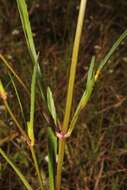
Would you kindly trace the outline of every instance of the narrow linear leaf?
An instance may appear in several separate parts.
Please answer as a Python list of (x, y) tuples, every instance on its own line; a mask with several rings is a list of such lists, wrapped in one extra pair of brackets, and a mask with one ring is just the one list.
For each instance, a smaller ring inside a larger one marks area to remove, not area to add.
[(117, 40), (113, 45), (112, 47), (103, 59), (102, 59), (98, 68), (98, 70), (102, 70), (102, 69), (109, 60), (113, 54), (117, 49), (121, 43), (127, 36), (127, 30), (125, 30), (120, 36)]
[[(33, 65), (37, 64), (38, 60), (38, 55), (37, 55), (34, 42), (33, 37), (31, 26), (28, 13), (27, 6), (25, 0), (17, 0), (17, 4), (20, 15), (21, 20), (22, 24), (22, 26), (24, 33), (28, 49)], [(41, 70), (39, 66), (39, 63), (38, 66), (38, 76), (39, 80), (38, 82), (41, 94), (42, 100), (43, 98), (44, 103), (46, 103), (46, 94), (44, 82), (43, 77)]]
[(26, 188), (26, 189), (31, 190), (32, 190), (32, 189), (31, 185), (30, 185), (25, 177), (17, 167), (16, 165), (15, 167), (15, 165), (9, 158), (4, 151), (0, 148), (0, 153), (2, 156), (13, 169), (22, 182)]
[(48, 164), (49, 178), (49, 182), (50, 190), (55, 190), (55, 170), (56, 162), (57, 146), (57, 139), (52, 130), (49, 126), (48, 128)]
[(7, 101), (7, 94), (5, 90), (1, 80), (0, 81), (0, 98), (2, 98), (4, 102), (4, 105), (11, 117), (14, 122), (23, 136), (27, 139), (25, 140), (28, 140), (26, 133), (23, 129), (22, 127), (17, 120), (10, 107)]
[(55, 125), (57, 125), (57, 118), (55, 106), (52, 92), (50, 88), (51, 87), (48, 87), (47, 92), (47, 102), (49, 111), (54, 121)]
[(79, 115), (81, 111), (87, 104), (91, 96), (95, 83), (94, 64), (95, 66), (95, 57), (92, 57), (92, 58), (89, 69), (88, 73), (87, 82), (86, 89), (83, 94), (80, 100), (76, 110), (70, 123), (69, 130), (68, 128), (67, 136), (71, 136), (70, 135), (72, 132), (78, 119)]
[(12, 84), (14, 88), (15, 92), (19, 105), (21, 111), (22, 117), (25, 123), (25, 118), (23, 108), (19, 94), (16, 86), (12, 76), (10, 75), (12, 74), (9, 74)]
[(33, 36), (30, 23), (29, 18), (28, 12), (27, 10), (27, 6), (25, 0), (17, 0), (18, 9), (19, 11), (22, 24), (26, 40), (28, 48), (32, 61), (35, 63), (35, 62), (37, 59), (37, 54), (35, 48), (34, 42), (33, 40)]
[(12, 119), (18, 128), (21, 133), (26, 139), (27, 140), (28, 140), (27, 136), (25, 132), (22, 128), (22, 127), (17, 120), (14, 115), (7, 101), (7, 94), (5, 90), (4, 86), (1, 80), (0, 81), (0, 98), (2, 98), (4, 103), (5, 108), (6, 108), (10, 115)]
[(87, 81), (86, 88), (89, 84), (89, 81), (93, 78), (94, 72), (95, 58), (95, 56), (92, 56), (91, 62), (90, 65), (88, 72)]
[(35, 105), (35, 100), (36, 86), (37, 72), (37, 66), (39, 65), (35, 64), (32, 76), (31, 91), (31, 97), (30, 112), (30, 120), (27, 124), (28, 130), (28, 134), (31, 141), (31, 144), (34, 145), (34, 140), (35, 142), (34, 137), (34, 119)]
[(22, 80), (15, 71), (5, 58), (0, 54), (0, 58), (5, 66), (7, 67), (10, 72), (14, 75), (17, 80), (25, 90), (27, 93), (28, 95), (29, 93), (29, 92), (26, 86)]
[(81, 99), (75, 112), (71, 122), (70, 127), (68, 131), (68, 135), (69, 134), (71, 133), (78, 118), (78, 116), (81, 110), (84, 108), (88, 101), (91, 95), (93, 87), (94, 87), (95, 82), (98, 77), (100, 72), (108, 61), (115, 51), (119, 46), (123, 40), (127, 37), (127, 29), (118, 39), (114, 44), (112, 47), (100, 63), (95, 75), (94, 71), (95, 57), (92, 58), (92, 59), (88, 73), (87, 81), (86, 90), (83, 95)]
[(35, 104), (35, 96), (36, 86), (37, 72), (37, 64), (35, 64), (32, 76), (31, 91), (31, 101), (30, 116), (30, 122), (33, 123), (34, 122), (34, 118)]

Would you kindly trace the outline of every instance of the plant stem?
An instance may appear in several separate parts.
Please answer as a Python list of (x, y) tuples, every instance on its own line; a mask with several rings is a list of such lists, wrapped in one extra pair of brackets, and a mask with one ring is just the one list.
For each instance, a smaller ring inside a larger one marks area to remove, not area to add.
[[(33, 146), (32, 145), (30, 149), (31, 151), (32, 156), (34, 163), (34, 165), (37, 173), (38, 179), (40, 186), (41, 190), (45, 190), (45, 186), (44, 186), (41, 174), (39, 168), (37, 160), (35, 151)], [(44, 178), (43, 177), (43, 179), (44, 179)]]
[(63, 140), (59, 139), (59, 144), (58, 159), (57, 171), (56, 182), (56, 190), (60, 190), (61, 182), (61, 178), (62, 168), (64, 156), (65, 142), (65, 140)]
[(76, 74), (76, 68), (78, 60), (79, 48), (81, 36), (82, 31), (83, 23), (86, 7), (87, 0), (81, 0), (80, 7), (80, 9), (78, 19), (76, 32), (75, 37), (73, 48), (72, 58), (70, 72), (69, 79), (69, 83), (67, 93), (67, 98), (66, 102), (65, 115), (63, 125), (63, 131), (66, 132), (67, 130), (70, 117), (72, 102), (73, 97), (74, 85)]
[[(87, 0), (81, 0), (79, 13), (77, 25), (75, 37), (73, 48), (72, 58), (70, 72), (69, 79), (69, 83), (67, 93), (67, 97), (66, 104), (65, 113), (62, 130), (62, 131), (65, 135), (68, 129), (68, 126), (70, 118), (72, 104), (74, 88), (74, 84), (76, 75), (76, 68), (78, 60), (79, 50), (80, 41), (81, 37), (82, 30), (84, 17), (86, 8)], [(63, 163), (64, 155), (65, 144), (65, 140), (63, 139), (64, 140), (59, 139), (59, 144), (58, 161), (57, 169), (56, 184), (56, 190), (60, 190), (61, 182), (62, 167)]]

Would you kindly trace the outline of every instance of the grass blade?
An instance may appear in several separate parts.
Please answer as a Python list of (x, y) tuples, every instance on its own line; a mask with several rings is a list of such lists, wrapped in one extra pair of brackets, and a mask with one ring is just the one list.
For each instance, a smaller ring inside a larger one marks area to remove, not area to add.
[(35, 63), (37, 59), (37, 54), (35, 48), (34, 42), (33, 40), (33, 36), (30, 23), (29, 18), (28, 12), (27, 10), (27, 6), (25, 2), (25, 0), (17, 0), (18, 9), (19, 11), (22, 24), (22, 25), (24, 32), (28, 48), (31, 58), (34, 64), (35, 64)]
[[(23, 29), (27, 44), (28, 49), (33, 65), (38, 64), (38, 71), (37, 69), (38, 75), (38, 83), (42, 99), (43, 100), (47, 110), (48, 106), (47, 103), (47, 99), (46, 96), (47, 98), (46, 90), (44, 82), (43, 75), (39, 66), (38, 61), (38, 56), (36, 52), (35, 46), (33, 38), (32, 31), (31, 27), (28, 13), (27, 8), (27, 6), (25, 0), (17, 0), (18, 9), (19, 11), (22, 24)], [(48, 109), (49, 113), (51, 113), (50, 110), (49, 111)]]
[(29, 92), (26, 86), (22, 80), (14, 70), (5, 58), (0, 54), (0, 58), (3, 62), (4, 64), (8, 69), (15, 77), (17, 80), (25, 90), (27, 93), (28, 95), (29, 93)]
[(48, 164), (49, 178), (49, 182), (50, 190), (55, 190), (55, 166), (56, 162), (57, 146), (57, 139), (53, 132), (51, 128), (48, 128)]
[(22, 117), (25, 123), (25, 118), (23, 109), (22, 105), (18, 91), (12, 76), (10, 75), (12, 74), (9, 74), (12, 84), (14, 88), (15, 92), (19, 105), (21, 112)]
[(95, 56), (93, 56), (91, 60), (90, 66), (88, 72), (87, 82), (86, 87), (86, 89), (88, 85), (89, 87), (89, 83), (92, 78), (93, 78), (94, 74), (94, 70), (95, 60)]
[(12, 119), (21, 133), (25, 138), (28, 143), (29, 141), (29, 139), (25, 131), (25, 129), (24, 131), (21, 125), (20, 125), (12, 111), (7, 101), (7, 94), (5, 90), (1, 80), (0, 81), (0, 96), (3, 100), (5, 106)]
[(54, 124), (57, 125), (57, 118), (55, 106), (52, 92), (50, 88), (51, 87), (48, 87), (47, 92), (47, 101), (48, 109), (54, 121)]
[[(32, 31), (31, 27), (28, 13), (27, 8), (27, 6), (25, 0), (17, 0), (17, 4), (20, 15), (21, 21), (22, 22), (22, 26), (24, 33), (28, 49), (33, 65), (37, 64), (38, 56), (36, 52), (35, 46), (33, 38)], [(38, 73), (39, 81), (38, 81), (41, 94), (43, 100), (46, 104), (46, 94), (44, 82), (41, 70), (40, 71), (39, 63), (38, 65)]]
[(87, 80), (86, 89), (83, 94), (78, 105), (76, 110), (70, 123), (69, 130), (68, 128), (67, 136), (70, 136), (75, 126), (76, 122), (78, 119), (80, 113), (83, 108), (85, 107), (89, 100), (91, 96), (93, 89), (93, 88), (95, 84), (95, 78), (94, 69), (95, 61), (95, 57), (92, 57), (91, 63), (89, 68)]
[(112, 47), (106, 55), (101, 61), (97, 70), (96, 74), (95, 79), (97, 79), (101, 71), (105, 65), (109, 60), (113, 54), (117, 49), (121, 43), (127, 36), (127, 30), (125, 30), (120, 36), (117, 40), (113, 45)]
[(28, 135), (31, 141), (31, 145), (33, 146), (35, 141), (34, 136), (34, 119), (35, 105), (35, 100), (36, 86), (37, 72), (37, 64), (35, 64), (32, 76), (31, 91), (31, 97), (30, 112), (30, 121), (28, 123)]
[(0, 148), (0, 153), (2, 156), (13, 169), (22, 182), (26, 188), (26, 189), (31, 190), (32, 190), (32, 188), (30, 184), (29, 184), (27, 180), (21, 172), (9, 158), (4, 151)]

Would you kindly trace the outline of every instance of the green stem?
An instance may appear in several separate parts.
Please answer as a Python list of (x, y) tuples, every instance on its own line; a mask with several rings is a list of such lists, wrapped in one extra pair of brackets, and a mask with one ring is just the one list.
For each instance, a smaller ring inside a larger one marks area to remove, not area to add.
[(63, 131), (66, 132), (67, 130), (70, 117), (72, 102), (73, 97), (74, 85), (76, 74), (76, 68), (78, 60), (79, 48), (81, 36), (82, 31), (83, 23), (86, 7), (87, 0), (81, 0), (80, 9), (78, 19), (77, 27), (75, 37), (73, 48), (72, 58), (70, 72), (69, 79), (69, 83), (67, 93), (67, 98), (65, 111), (65, 115), (63, 125)]
[[(86, 8), (87, 0), (81, 0), (79, 13), (77, 25), (75, 37), (73, 48), (72, 58), (70, 72), (69, 79), (69, 83), (67, 93), (67, 98), (66, 102), (65, 113), (62, 130), (62, 133), (66, 133), (68, 129), (68, 126), (70, 118), (72, 104), (74, 88), (74, 84), (76, 75), (76, 69), (78, 60), (79, 48), (81, 36), (83, 24), (85, 12)], [(65, 140), (61, 140), (60, 138), (59, 143), (58, 161), (57, 169), (56, 182), (56, 190), (60, 190), (61, 182), (62, 167), (63, 163), (64, 155), (65, 144)]]
[(64, 156), (65, 142), (65, 140), (63, 140), (59, 139), (59, 144), (58, 159), (57, 171), (56, 184), (56, 190), (60, 190), (61, 182), (61, 178), (62, 168)]
[[(45, 190), (45, 186), (44, 186), (41, 174), (39, 168), (37, 160), (35, 151), (33, 146), (30, 147), (32, 148), (30, 148), (32, 156), (34, 163), (35, 168), (37, 173), (38, 179), (40, 186), (41, 190)], [(44, 177), (43, 178), (44, 180)]]

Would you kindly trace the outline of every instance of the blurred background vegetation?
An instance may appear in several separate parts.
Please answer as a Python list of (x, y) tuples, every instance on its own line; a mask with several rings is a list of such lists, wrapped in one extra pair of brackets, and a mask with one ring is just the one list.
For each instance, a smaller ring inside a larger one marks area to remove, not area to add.
[[(120, 47), (113, 57), (102, 74), (100, 80), (97, 84), (93, 95), (87, 107), (82, 113), (72, 136), (68, 141), (68, 145), (66, 148), (65, 161), (63, 170), (62, 189), (65, 190), (127, 190), (127, 50), (126, 40)], [(37, 51), (39, 52), (39, 62), (42, 69), (46, 85), (50, 86), (53, 92), (58, 113), (62, 120), (64, 111), (66, 95), (66, 87), (75, 30), (80, 0), (60, 0), (49, 0), (45, 1), (37, 0), (28, 0), (28, 9)], [(102, 58), (113, 43), (126, 28), (127, 24), (127, 0), (93, 0), (88, 1), (86, 19), (82, 36), (79, 60), (75, 90), (75, 100), (72, 107), (75, 107), (80, 98), (85, 86), (85, 81), (89, 63), (92, 55), (96, 55), (98, 61)], [(0, 53), (5, 57), (30, 90), (32, 70), (30, 62), (31, 62), (26, 45), (15, 0), (0, 0)], [(17, 129), (0, 101), (0, 143), (13, 160), (26, 175), (36, 189), (38, 189), (33, 166), (29, 152), (18, 134)], [(47, 124), (42, 114), (43, 110), (43, 105), (38, 92), (38, 100), (36, 108), (36, 142), (39, 158), (39, 164), (46, 170), (45, 174), (47, 177), (47, 164), (46, 160), (47, 150), (47, 143), (46, 134)], [(24, 189), (20, 181), (12, 170), (5, 161), (0, 156), (0, 190), (13, 190)], [(8, 99), (13, 111), (18, 119), (21, 120), (21, 114), (14, 90), (9, 77), (7, 69), (0, 60), (0, 77), (6, 86), (8, 93)], [(23, 105), (25, 116), (28, 121), (29, 113), (29, 98), (22, 89), (18, 82), (15, 81)], [(23, 120), (20, 121), (25, 129)]]

